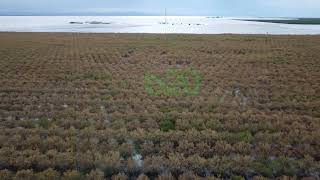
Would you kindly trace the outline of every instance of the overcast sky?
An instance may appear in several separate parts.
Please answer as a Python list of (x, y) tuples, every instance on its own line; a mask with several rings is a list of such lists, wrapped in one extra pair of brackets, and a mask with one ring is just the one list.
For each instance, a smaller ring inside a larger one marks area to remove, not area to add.
[(52, 14), (75, 14), (79, 15), (100, 14), (112, 14), (141, 15), (164, 15), (164, 9), (167, 8), (169, 15), (188, 15), (221, 16), (256, 16), (279, 17), (320, 17), (320, 0), (0, 0), (0, 14), (15, 15), (13, 14), (23, 15), (34, 14), (38, 15), (45, 14), (45, 15)]

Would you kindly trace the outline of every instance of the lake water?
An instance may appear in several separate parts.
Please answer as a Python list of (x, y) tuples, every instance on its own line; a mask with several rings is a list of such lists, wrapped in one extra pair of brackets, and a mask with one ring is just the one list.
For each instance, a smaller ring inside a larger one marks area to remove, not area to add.
[(202, 34), (223, 34), (225, 33), (240, 34), (320, 34), (320, 25), (297, 25), (281, 24), (235, 20), (233, 20), (238, 18), (213, 18), (194, 16), (172, 16), (168, 17), (154, 16), (0, 16), (0, 31), (27, 32), (73, 32), (112, 33), (179, 33)]

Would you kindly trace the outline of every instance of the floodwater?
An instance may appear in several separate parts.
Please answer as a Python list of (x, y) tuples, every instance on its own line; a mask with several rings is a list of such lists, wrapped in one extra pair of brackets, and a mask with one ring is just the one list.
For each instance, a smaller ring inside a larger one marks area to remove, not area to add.
[(230, 18), (214, 18), (195, 16), (171, 16), (167, 17), (159, 16), (0, 16), (0, 31), (19, 32), (79, 32), (102, 33), (175, 33), (198, 34), (280, 34), (297, 34), (301, 35), (310, 34), (320, 34), (320, 25), (297, 25), (281, 24), (235, 20), (238, 17)]

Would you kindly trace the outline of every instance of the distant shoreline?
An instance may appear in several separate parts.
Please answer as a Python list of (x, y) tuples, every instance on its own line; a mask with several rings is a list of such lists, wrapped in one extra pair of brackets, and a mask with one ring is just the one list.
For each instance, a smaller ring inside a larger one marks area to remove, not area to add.
[(266, 20), (260, 19), (236, 19), (239, 20), (244, 21), (261, 22), (270, 23), (287, 24), (293, 24), (310, 25), (320, 25), (320, 18), (300, 18), (296, 19), (292, 19), (282, 20), (264, 19)]

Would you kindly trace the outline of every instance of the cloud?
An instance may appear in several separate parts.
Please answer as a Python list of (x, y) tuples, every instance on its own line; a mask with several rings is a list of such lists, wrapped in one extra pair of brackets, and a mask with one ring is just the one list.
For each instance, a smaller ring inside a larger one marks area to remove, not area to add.
[(316, 8), (320, 10), (320, 0), (266, 0), (268, 1), (263, 0), (259, 0), (259, 3), (270, 6), (280, 8), (284, 8), (286, 9), (291, 8), (308, 9), (312, 9)]

